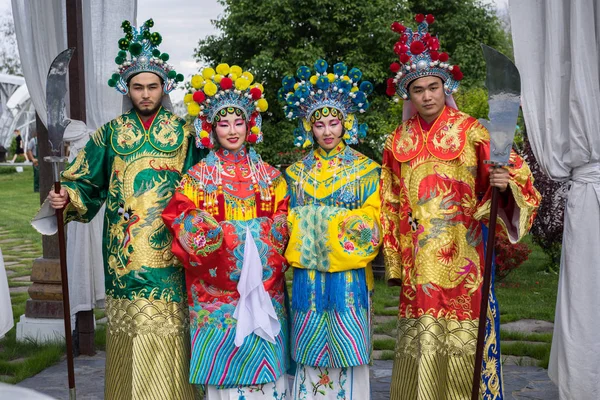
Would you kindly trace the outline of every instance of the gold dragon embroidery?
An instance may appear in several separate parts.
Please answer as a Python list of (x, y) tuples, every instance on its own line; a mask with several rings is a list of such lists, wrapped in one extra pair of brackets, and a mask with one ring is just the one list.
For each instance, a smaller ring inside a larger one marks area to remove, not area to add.
[(165, 115), (160, 115), (156, 124), (153, 133), (156, 140), (161, 147), (173, 146), (177, 143), (178, 139), (178, 134), (176, 128), (177, 125), (174, 122), (175, 117), (171, 118)]

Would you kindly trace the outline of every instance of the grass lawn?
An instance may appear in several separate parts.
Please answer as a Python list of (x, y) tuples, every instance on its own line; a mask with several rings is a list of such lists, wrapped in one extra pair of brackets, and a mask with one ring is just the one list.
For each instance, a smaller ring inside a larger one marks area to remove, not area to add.
[[(9, 279), (9, 287), (30, 286), (30, 282), (23, 282), (11, 281), (16, 278), (30, 275), (33, 259), (42, 255), (41, 236), (30, 225), (30, 221), (39, 206), (39, 194), (33, 192), (32, 175), (32, 167), (24, 167), (24, 173), (7, 173), (12, 167), (5, 167), (0, 175), (0, 191), (3, 195), (0, 204), (0, 228), (3, 232), (0, 245), (6, 262), (12, 261), (19, 264), (11, 266), (12, 273)], [(16, 341), (16, 324), (21, 315), (25, 313), (25, 302), (29, 297), (26, 291), (22, 293), (11, 293), (11, 300), (14, 318), (15, 326), (0, 342), (0, 380), (9, 383), (16, 383), (39, 372), (60, 360), (65, 351), (65, 345), (58, 343), (39, 345), (30, 341), (20, 343)]]
[(511, 273), (503, 280), (496, 284), (496, 291), (499, 303), (501, 324), (522, 319), (538, 319), (553, 322), (554, 318), (558, 283), (558, 274), (545, 272), (545, 267), (548, 262), (548, 258), (543, 252), (540, 247), (532, 243), (530, 237), (526, 237), (524, 241), (532, 250), (528, 260), (519, 268)]
[[(38, 248), (41, 256), (41, 249), (42, 251), (41, 236), (29, 223), (40, 206), (40, 194), (33, 192), (33, 174), (32, 167), (25, 166), (23, 173), (0, 174), (0, 188), (2, 195), (0, 202), (0, 227), (12, 232), (14, 237), (28, 239)], [(2, 167), (2, 169), (7, 169), (12, 167)]]

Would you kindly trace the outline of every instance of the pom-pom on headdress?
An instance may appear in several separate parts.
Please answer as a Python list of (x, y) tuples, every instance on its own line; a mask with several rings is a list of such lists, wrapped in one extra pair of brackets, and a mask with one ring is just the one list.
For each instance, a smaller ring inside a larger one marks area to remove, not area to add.
[(262, 123), (262, 118), (260, 114), (268, 109), (268, 103), (263, 94), (265, 88), (259, 83), (253, 83), (254, 78), (252, 74), (238, 66), (230, 66), (226, 64), (220, 64), (215, 68), (205, 68), (200, 75), (194, 75), (191, 80), (191, 84), (195, 91), (185, 96), (184, 101), (187, 105), (188, 114), (196, 117), (194, 124), (197, 133), (196, 144), (199, 148), (212, 148), (214, 145), (211, 133), (213, 124), (228, 113), (235, 112), (244, 117), (250, 131), (246, 138), (247, 142), (252, 144), (262, 142), (263, 136), (261, 131)]
[(434, 16), (430, 14), (426, 16), (417, 13), (415, 20), (418, 24), (418, 30), (414, 32), (398, 22), (394, 22), (391, 26), (392, 30), (400, 34), (400, 38), (394, 46), (394, 51), (399, 57), (399, 62), (395, 62), (390, 65), (390, 69), (396, 76), (388, 79), (387, 88), (387, 95), (392, 96), (396, 95), (405, 100), (409, 99), (408, 86), (413, 80), (426, 76), (438, 76), (443, 80), (445, 94), (450, 95), (457, 90), (459, 83), (464, 77), (458, 65), (450, 65), (448, 61), (449, 57), (447, 53), (440, 51), (438, 38), (431, 36), (428, 32), (428, 28), (435, 20)]
[(290, 120), (299, 119), (299, 125), (294, 132), (296, 146), (309, 147), (312, 143), (312, 124), (319, 111), (323, 108), (323, 112), (340, 113), (343, 120), (346, 132), (344, 138), (347, 144), (357, 144), (359, 138), (365, 138), (367, 131), (366, 123), (359, 125), (354, 114), (358, 112), (362, 113), (366, 111), (370, 105), (367, 96), (373, 92), (373, 83), (366, 81), (360, 82), (363, 73), (357, 68), (348, 69), (345, 63), (341, 62), (333, 65), (333, 72), (327, 73), (328, 65), (325, 60), (320, 59), (315, 62), (313, 74), (308, 66), (301, 66), (296, 73), (296, 78), (292, 76), (286, 76), (282, 82), (283, 87), (278, 91), (278, 99), (285, 104), (284, 109), (286, 117)]
[(157, 32), (149, 32), (155, 23), (150, 19), (145, 22), (141, 28), (137, 29), (131, 25), (130, 21), (123, 21), (122, 26), (125, 36), (119, 40), (118, 44), (120, 50), (115, 60), (119, 70), (108, 80), (108, 85), (114, 88), (122, 94), (128, 94), (128, 89), (127, 82), (133, 76), (142, 72), (153, 72), (164, 80), (164, 93), (168, 94), (175, 88), (176, 83), (184, 80), (184, 76), (176, 72), (171, 65), (167, 64), (169, 57), (168, 53), (163, 53), (157, 48), (162, 41), (162, 36)]

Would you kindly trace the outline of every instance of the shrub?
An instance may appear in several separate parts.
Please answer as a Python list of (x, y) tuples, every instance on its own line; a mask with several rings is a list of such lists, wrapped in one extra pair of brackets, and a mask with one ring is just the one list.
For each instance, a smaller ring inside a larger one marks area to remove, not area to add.
[(495, 273), (497, 282), (502, 280), (511, 272), (518, 268), (528, 259), (531, 249), (524, 243), (511, 244), (504, 231), (500, 231), (496, 236), (495, 251), (495, 260), (496, 266)]
[(530, 231), (534, 243), (538, 244), (544, 252), (548, 255), (550, 260), (545, 269), (551, 272), (557, 272), (560, 266), (561, 249), (564, 221), (564, 210), (568, 187), (568, 183), (554, 181), (544, 173), (537, 161), (533, 153), (525, 131), (524, 136), (523, 148), (521, 154), (529, 166), (535, 179), (534, 186), (540, 193), (542, 197), (537, 216)]

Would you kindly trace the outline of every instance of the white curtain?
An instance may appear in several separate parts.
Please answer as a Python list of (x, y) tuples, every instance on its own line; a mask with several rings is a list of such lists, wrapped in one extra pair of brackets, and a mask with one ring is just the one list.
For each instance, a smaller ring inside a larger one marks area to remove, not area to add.
[(0, 247), (0, 339), (12, 328), (14, 324), (12, 308), (7, 275), (5, 268), (2, 252)]
[(565, 212), (563, 244), (554, 332), (549, 370), (549, 375), (558, 386), (561, 399), (594, 400), (600, 399), (600, 342), (600, 297), (598, 290), (600, 283), (600, 2), (592, 0), (509, 0), (516, 64), (521, 72), (524, 114), (533, 151), (544, 172), (557, 181), (572, 181)]
[(52, 60), (61, 52), (67, 48), (66, 29), (66, 8), (64, 0), (12, 0), (12, 11), (22, 69), (31, 99), (42, 122), (46, 125), (46, 101), (45, 90), (47, 74)]
[[(105, 84), (117, 67), (114, 62), (118, 50), (117, 41), (124, 35), (120, 26), (123, 20), (136, 21), (137, 0), (95, 0), (82, 2), (87, 126), (74, 121), (66, 131), (64, 139), (70, 144), (70, 160), (84, 147), (92, 132), (121, 113), (122, 96)], [(63, 50), (67, 48), (66, 31), (66, 13), (64, 0), (12, 0), (13, 12), (20, 56), (24, 74), (34, 104), (42, 121), (46, 124), (45, 89), (46, 77), (50, 63)], [(71, 314), (91, 309), (104, 300), (104, 277), (102, 253), (102, 229), (104, 213), (102, 209), (89, 224), (69, 223), (67, 234), (67, 263), (68, 267)]]

